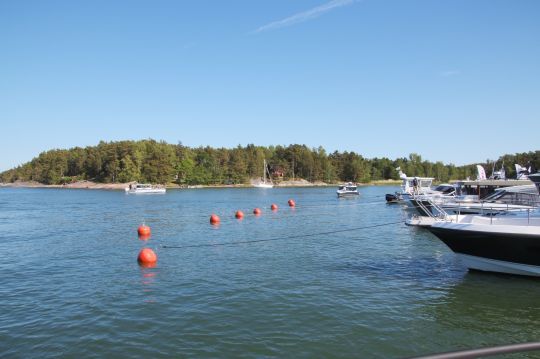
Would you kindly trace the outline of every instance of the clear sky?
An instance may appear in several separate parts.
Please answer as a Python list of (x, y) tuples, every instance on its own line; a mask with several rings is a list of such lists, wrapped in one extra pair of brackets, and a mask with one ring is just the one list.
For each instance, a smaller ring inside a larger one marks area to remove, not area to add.
[(0, 125), (3, 137), (0, 143), (0, 171), (27, 162), (44, 150), (95, 145), (101, 140), (135, 140), (149, 138), (192, 146), (232, 147), (249, 144), (263, 145), (300, 143), (333, 151), (355, 151), (367, 157), (403, 157), (414, 151), (429, 160), (460, 165), (498, 158), (502, 154), (538, 150), (540, 129), (540, 1), (498, 0), (355, 0), (135, 1), (28, 1), (0, 0)]

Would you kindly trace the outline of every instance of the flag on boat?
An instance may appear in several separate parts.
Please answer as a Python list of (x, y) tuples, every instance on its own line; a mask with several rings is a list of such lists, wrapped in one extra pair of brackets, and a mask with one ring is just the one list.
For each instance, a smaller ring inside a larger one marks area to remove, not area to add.
[(477, 165), (477, 180), (485, 180), (487, 179), (486, 174), (484, 169), (481, 165)]

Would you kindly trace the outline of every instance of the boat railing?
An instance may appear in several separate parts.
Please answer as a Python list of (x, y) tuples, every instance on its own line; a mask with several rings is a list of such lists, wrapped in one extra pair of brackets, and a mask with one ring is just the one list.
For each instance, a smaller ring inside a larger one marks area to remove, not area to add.
[[(420, 209), (430, 217), (434, 219), (443, 221), (448, 219), (448, 214), (443, 208), (436, 204), (429, 198), (424, 198), (420, 197), (413, 197), (416, 201), (416, 202)], [(429, 204), (424, 204), (425, 201)]]
[(490, 220), (490, 224), (493, 224), (493, 217), (498, 213), (511, 213), (522, 212), (526, 211), (527, 213), (527, 225), (530, 225), (531, 217), (531, 211), (535, 211), (538, 209), (534, 208), (519, 208), (511, 210), (507, 209), (506, 211), (494, 211), (492, 207), (491, 206), (489, 214)]
[(417, 357), (413, 359), (464, 359), (481, 358), (491, 356), (524, 352), (531, 351), (540, 351), (540, 342), (531, 342), (527, 343), (523, 343), (483, 348), (450, 352)]

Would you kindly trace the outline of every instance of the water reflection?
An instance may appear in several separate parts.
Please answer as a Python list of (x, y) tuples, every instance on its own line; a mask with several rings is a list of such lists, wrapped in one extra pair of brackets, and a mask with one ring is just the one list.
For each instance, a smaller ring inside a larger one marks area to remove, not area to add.
[(156, 302), (155, 293), (155, 288), (157, 284), (158, 272), (157, 273), (156, 263), (150, 263), (152, 264), (140, 265), (141, 277), (140, 282), (142, 286), (142, 291), (144, 294), (143, 301), (148, 303), (152, 303)]
[(142, 234), (138, 236), (139, 240), (143, 241), (147, 241), (148, 240), (151, 238), (151, 234)]

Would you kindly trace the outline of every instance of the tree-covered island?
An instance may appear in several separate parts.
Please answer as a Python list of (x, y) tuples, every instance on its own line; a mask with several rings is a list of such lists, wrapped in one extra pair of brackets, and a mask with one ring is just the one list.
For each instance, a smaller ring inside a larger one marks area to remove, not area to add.
[[(19, 181), (33, 181), (49, 185), (65, 184), (83, 180), (105, 183), (148, 182), (152, 183), (186, 185), (218, 185), (247, 184), (252, 179), (262, 176), (263, 159), (268, 163), (270, 174), (275, 182), (297, 179), (303, 179), (313, 183), (333, 183), (349, 181), (363, 183), (384, 180), (398, 180), (397, 166), (409, 175), (432, 177), (441, 182), (476, 176), (476, 163), (462, 166), (426, 161), (417, 154), (411, 154), (407, 157), (395, 159), (381, 158), (368, 159), (354, 152), (339, 152), (327, 153), (324, 148), (309, 148), (304, 145), (294, 144), (286, 146), (279, 145), (267, 147), (252, 145), (223, 148), (202, 147), (192, 148), (179, 144), (150, 140), (101, 142), (96, 146), (55, 149), (44, 152), (29, 162), (0, 174), (0, 181), (7, 183)], [(540, 151), (505, 155), (494, 161), (481, 163), (490, 174), (495, 163), (498, 170), (503, 164), (508, 177), (515, 177), (515, 163), (524, 165), (529, 162), (537, 169), (540, 164)]]

